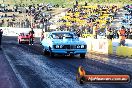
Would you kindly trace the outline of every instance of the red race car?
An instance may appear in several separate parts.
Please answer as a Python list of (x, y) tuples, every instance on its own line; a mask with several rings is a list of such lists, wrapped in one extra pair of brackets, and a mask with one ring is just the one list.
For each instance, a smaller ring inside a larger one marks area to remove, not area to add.
[(20, 33), (18, 37), (18, 42), (19, 44), (24, 43), (29, 43), (29, 38), (30, 38), (28, 33)]

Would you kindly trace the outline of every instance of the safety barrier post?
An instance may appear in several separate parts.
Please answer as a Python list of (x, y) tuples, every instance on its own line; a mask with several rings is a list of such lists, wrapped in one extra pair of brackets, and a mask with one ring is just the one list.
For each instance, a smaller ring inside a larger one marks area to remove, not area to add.
[(126, 52), (127, 52), (127, 56), (131, 58), (132, 58), (132, 47), (127, 47)]
[(112, 41), (110, 40), (108, 40), (108, 54), (113, 54), (113, 48)]
[(132, 58), (132, 47), (122, 46), (118, 46), (116, 51), (116, 55), (125, 57), (129, 57)]

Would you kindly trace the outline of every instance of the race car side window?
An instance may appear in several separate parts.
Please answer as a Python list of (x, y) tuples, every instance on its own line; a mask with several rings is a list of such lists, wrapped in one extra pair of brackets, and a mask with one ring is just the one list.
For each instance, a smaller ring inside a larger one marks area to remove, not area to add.
[(20, 33), (20, 36), (24, 36), (24, 33)]
[(45, 36), (46, 40), (48, 37), (48, 33), (46, 33)]
[(57, 34), (53, 34), (52, 33), (51, 38), (55, 39), (59, 39), (59, 36)]
[(52, 36), (50, 35), (47, 37), (50, 39), (52, 39)]
[(74, 35), (73, 36), (73, 38), (76, 38), (74, 39), (78, 38), (78, 36), (75, 32), (70, 34)]
[(51, 34), (47, 33), (46, 36), (47, 39), (51, 39), (51, 37), (52, 39)]

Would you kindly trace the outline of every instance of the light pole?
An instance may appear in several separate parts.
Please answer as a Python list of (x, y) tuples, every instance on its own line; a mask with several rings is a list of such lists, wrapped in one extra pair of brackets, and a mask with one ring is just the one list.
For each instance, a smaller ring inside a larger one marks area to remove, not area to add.
[(4, 0), (3, 0), (3, 4), (4, 2)]

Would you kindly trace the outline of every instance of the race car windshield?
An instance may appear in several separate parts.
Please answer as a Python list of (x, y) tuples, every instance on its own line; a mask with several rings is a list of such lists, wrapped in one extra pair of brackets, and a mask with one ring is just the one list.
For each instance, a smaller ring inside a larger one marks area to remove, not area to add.
[(25, 36), (29, 34), (27, 33), (20, 33), (21, 36)]
[(52, 36), (53, 39), (57, 39), (70, 38), (74, 38), (72, 39), (77, 38), (77, 35), (74, 33), (53, 33)]

